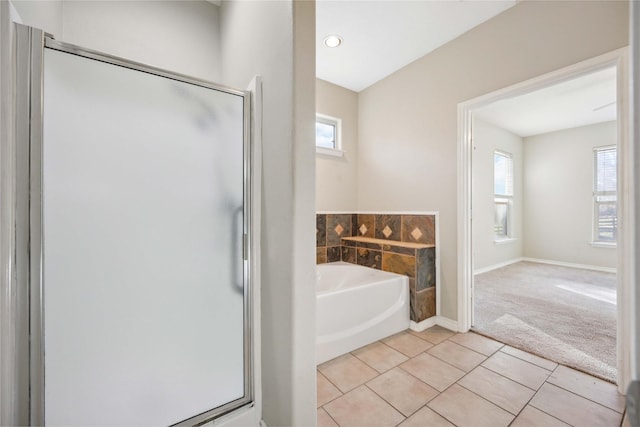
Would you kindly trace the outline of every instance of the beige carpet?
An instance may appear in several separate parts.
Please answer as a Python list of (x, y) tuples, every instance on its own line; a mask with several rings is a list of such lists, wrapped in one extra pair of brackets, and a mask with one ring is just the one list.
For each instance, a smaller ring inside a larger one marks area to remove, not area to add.
[(507, 344), (610, 381), (616, 382), (616, 274), (527, 262), (520, 262), (512, 265), (475, 276), (475, 316), (473, 330)]

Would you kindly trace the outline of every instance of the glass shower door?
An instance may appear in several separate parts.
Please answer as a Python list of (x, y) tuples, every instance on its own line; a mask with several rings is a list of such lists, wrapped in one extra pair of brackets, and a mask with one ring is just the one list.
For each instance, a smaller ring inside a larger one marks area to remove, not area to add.
[(248, 265), (244, 244), (249, 227), (246, 112), (248, 99), (246, 94), (48, 40), (43, 54), (42, 113), (42, 147), (32, 140), (32, 150), (42, 157), (32, 161), (32, 178), (41, 184), (39, 223), (41, 244), (32, 252), (32, 265), (40, 265), (42, 402), (43, 420), (46, 425), (163, 425), (199, 421), (251, 400), (250, 374)]

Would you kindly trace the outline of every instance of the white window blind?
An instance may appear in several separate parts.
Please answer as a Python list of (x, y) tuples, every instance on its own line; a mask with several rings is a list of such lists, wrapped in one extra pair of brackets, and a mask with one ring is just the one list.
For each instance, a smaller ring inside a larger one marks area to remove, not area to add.
[(494, 154), (494, 192), (496, 195), (507, 196), (513, 196), (513, 160), (510, 154), (497, 151)]
[(608, 147), (601, 147), (594, 149), (594, 180), (593, 203), (594, 209), (593, 240), (596, 242), (611, 243), (615, 243), (617, 239), (617, 153), (615, 145)]
[(513, 159), (511, 154), (495, 150), (494, 155), (494, 235), (496, 240), (503, 240), (511, 237), (511, 214), (514, 182), (513, 173)]

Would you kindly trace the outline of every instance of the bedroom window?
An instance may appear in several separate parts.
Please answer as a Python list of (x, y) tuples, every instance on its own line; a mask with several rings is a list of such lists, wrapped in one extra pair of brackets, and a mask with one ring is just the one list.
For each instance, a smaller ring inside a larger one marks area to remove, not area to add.
[(615, 145), (614, 146), (600, 147), (594, 149), (594, 178), (593, 201), (594, 217), (593, 226), (593, 242), (615, 245), (617, 238), (617, 153)]
[(494, 240), (498, 241), (503, 240), (510, 239), (512, 236), (511, 212), (513, 199), (513, 159), (511, 154), (495, 150), (494, 155)]

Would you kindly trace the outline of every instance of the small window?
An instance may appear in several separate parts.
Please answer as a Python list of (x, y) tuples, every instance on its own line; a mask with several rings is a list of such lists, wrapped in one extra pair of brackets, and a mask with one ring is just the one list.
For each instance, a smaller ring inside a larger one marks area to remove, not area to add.
[(340, 139), (341, 127), (341, 120), (333, 117), (317, 114), (316, 117), (316, 150), (318, 153), (342, 156)]
[(513, 198), (513, 162), (512, 155), (504, 152), (496, 151), (494, 153), (494, 236), (495, 240), (502, 240), (512, 238), (511, 214)]
[(617, 239), (617, 154), (615, 145), (607, 147), (599, 147), (594, 150), (594, 184), (593, 199), (594, 211), (593, 238), (594, 242), (611, 244), (615, 244)]

